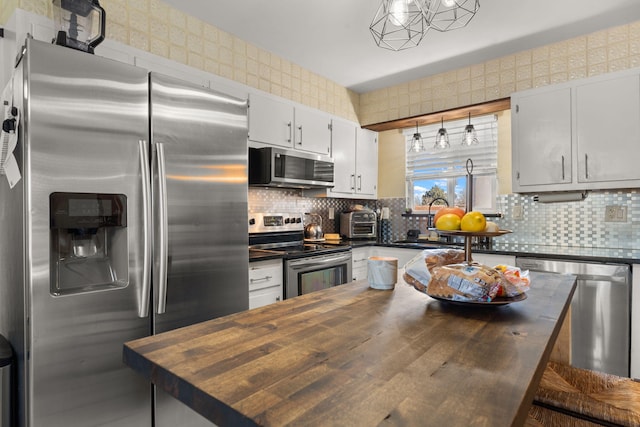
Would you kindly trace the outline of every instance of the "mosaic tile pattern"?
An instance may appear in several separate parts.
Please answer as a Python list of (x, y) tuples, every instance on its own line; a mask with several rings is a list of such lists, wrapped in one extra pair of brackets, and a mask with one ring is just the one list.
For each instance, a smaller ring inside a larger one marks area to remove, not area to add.
[[(540, 203), (533, 200), (533, 196), (513, 194), (499, 196), (498, 201), (498, 209), (506, 215), (498, 222), (502, 228), (512, 229), (514, 233), (500, 237), (506, 243), (524, 243), (542, 245), (556, 245), (566, 247), (601, 248), (640, 249), (640, 194), (638, 189), (626, 191), (607, 191), (589, 192), (586, 200), (575, 202)], [(605, 208), (609, 205), (627, 206), (627, 222), (605, 222)], [(516, 204), (523, 207), (523, 220), (513, 219), (513, 208)]]
[[(492, 219), (502, 228), (514, 231), (499, 238), (499, 244), (511, 247), (524, 246), (557, 246), (569, 248), (592, 248), (597, 252), (597, 248), (616, 249), (619, 257), (633, 257), (640, 249), (640, 190), (635, 189), (626, 191), (591, 191), (585, 200), (577, 202), (542, 203), (535, 201), (533, 195), (512, 194), (499, 196), (497, 202), (498, 210), (503, 213), (503, 218)], [(385, 207), (389, 207), (390, 215), (389, 220), (381, 220), (378, 228), (381, 240), (387, 242), (405, 239), (408, 230), (415, 229), (425, 232), (427, 228), (427, 218), (403, 216), (405, 205), (404, 198), (381, 199), (376, 201), (305, 197), (300, 190), (266, 189), (249, 188), (249, 207), (251, 211), (315, 212), (323, 217), (323, 228), (326, 233), (339, 232), (338, 216), (340, 212), (347, 210), (354, 204), (360, 204), (379, 212)], [(605, 207), (609, 205), (621, 205), (627, 207), (627, 222), (604, 222)], [(513, 209), (517, 204), (523, 207), (523, 220), (513, 219)], [(334, 208), (336, 219), (329, 220), (328, 215), (330, 206)]]

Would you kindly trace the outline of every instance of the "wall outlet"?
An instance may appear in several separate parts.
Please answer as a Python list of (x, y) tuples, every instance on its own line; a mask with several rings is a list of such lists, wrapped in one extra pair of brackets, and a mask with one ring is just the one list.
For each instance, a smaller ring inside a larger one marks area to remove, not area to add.
[(329, 207), (328, 216), (330, 220), (333, 220), (335, 217), (335, 211), (333, 207)]
[(512, 216), (514, 220), (523, 220), (524, 212), (523, 206), (521, 205), (514, 205), (513, 207)]
[(627, 222), (627, 206), (619, 205), (609, 205), (605, 207), (605, 217), (604, 222)]

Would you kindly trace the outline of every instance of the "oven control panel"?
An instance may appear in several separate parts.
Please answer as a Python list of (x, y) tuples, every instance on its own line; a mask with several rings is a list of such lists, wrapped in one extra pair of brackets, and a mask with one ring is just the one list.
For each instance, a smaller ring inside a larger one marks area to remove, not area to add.
[(272, 232), (295, 231), (303, 231), (304, 229), (302, 214), (298, 213), (249, 213), (248, 224), (248, 229), (249, 233), (265, 233)]

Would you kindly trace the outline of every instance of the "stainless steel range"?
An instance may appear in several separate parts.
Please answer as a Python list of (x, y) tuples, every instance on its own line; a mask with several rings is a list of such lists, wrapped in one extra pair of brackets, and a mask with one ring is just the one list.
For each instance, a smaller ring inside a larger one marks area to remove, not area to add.
[(352, 278), (352, 264), (351, 246), (343, 244), (329, 244), (318, 242), (310, 243), (304, 241), (304, 230), (303, 215), (298, 213), (249, 213), (249, 249), (255, 249), (275, 251), (283, 253), (284, 265), (284, 295), (285, 299), (350, 282)]

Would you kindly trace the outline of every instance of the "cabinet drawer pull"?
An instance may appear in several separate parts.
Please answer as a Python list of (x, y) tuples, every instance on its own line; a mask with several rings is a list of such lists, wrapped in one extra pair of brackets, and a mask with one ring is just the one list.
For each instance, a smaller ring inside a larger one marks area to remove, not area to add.
[(250, 279), (250, 283), (252, 283), (262, 281), (267, 281), (272, 279), (274, 277), (268, 275), (260, 278), (252, 278)]

